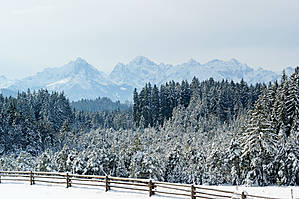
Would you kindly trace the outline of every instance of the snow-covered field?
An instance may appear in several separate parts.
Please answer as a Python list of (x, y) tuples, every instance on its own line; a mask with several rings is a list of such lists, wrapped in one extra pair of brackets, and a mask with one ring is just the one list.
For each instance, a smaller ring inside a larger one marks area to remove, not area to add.
[(119, 190), (110, 190), (109, 192), (105, 192), (104, 188), (84, 187), (77, 187), (65, 188), (65, 186), (59, 185), (54, 185), (42, 184), (32, 185), (17, 183), (0, 183), (0, 198), (7, 199), (18, 199), (22, 198), (39, 199), (56, 199), (61, 198), (66, 199), (64, 198), (79, 199), (138, 199), (149, 199), (147, 193), (139, 192), (130, 192)]
[[(105, 192), (103, 188), (76, 187), (66, 188), (62, 185), (47, 185), (39, 184), (31, 186), (27, 184), (10, 182), (0, 183), (0, 198), (7, 199), (17, 199), (21, 198), (40, 199), (66, 198), (79, 199), (85, 198), (90, 199), (149, 199), (148, 193), (142, 192), (132, 192), (120, 190), (110, 190), (109, 192)], [(286, 199), (291, 199), (291, 188), (293, 192), (294, 199), (299, 198), (299, 187), (238, 187), (237, 192), (242, 192), (244, 189), (248, 193), (252, 195), (256, 195)], [(177, 197), (162, 195), (155, 195), (150, 198), (157, 199), (173, 198), (180, 199), (185, 197)], [(218, 186), (213, 188), (224, 190), (236, 191), (236, 187), (230, 186)]]
[(241, 193), (243, 191), (247, 192), (249, 195), (260, 196), (278, 198), (287, 199), (291, 199), (291, 190), (293, 190), (293, 199), (299, 199), (299, 186), (293, 187), (282, 186), (280, 187), (275, 186), (261, 187), (247, 187), (241, 186), (237, 188), (234, 186), (217, 186), (217, 189), (223, 190), (236, 191), (237, 193)]

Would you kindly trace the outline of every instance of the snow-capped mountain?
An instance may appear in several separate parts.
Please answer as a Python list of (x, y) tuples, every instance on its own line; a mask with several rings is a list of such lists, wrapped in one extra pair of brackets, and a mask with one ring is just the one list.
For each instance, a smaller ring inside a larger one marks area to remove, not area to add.
[(82, 58), (78, 58), (74, 61), (72, 61), (65, 65), (61, 67), (55, 68), (48, 68), (40, 72), (33, 76), (28, 77), (17, 82), (13, 86), (9, 87), (15, 90), (25, 90), (29, 88), (36, 89), (46, 88), (50, 90), (57, 89), (59, 90), (66, 85), (71, 86), (75, 86), (79, 83), (81, 87), (88, 89), (91, 85), (89, 84), (90, 80), (95, 79), (101, 80), (101, 84), (106, 85), (110, 84), (104, 73), (99, 72), (97, 69), (90, 65), (84, 60)]
[(201, 64), (195, 60), (191, 59), (185, 63), (173, 66), (164, 64), (157, 64), (142, 56), (138, 56), (132, 61), (125, 65), (121, 63), (117, 64), (116, 66), (109, 76), (113, 81), (139, 88), (143, 87), (145, 83), (150, 82), (153, 84), (160, 84), (171, 80), (178, 81), (187, 80), (190, 82), (195, 75), (201, 81), (212, 77), (216, 80), (228, 79), (229, 80), (239, 81), (243, 78), (247, 83), (252, 84), (259, 82), (266, 82), (273, 81), (279, 78), (281, 76), (274, 72), (261, 69), (255, 70), (245, 64), (241, 63), (235, 59), (232, 59), (228, 61), (224, 61), (216, 59), (204, 64)]
[(159, 65), (151, 61), (147, 58), (142, 56), (138, 56), (126, 65), (119, 63), (115, 66), (114, 70), (110, 73), (109, 78), (113, 81), (119, 84), (124, 84), (129, 85), (133, 87), (142, 88), (145, 84), (146, 83), (150, 82), (154, 84), (159, 84), (163, 83), (168, 80), (167, 79), (167, 72), (170, 70), (171, 66), (169, 65), (159, 64)]
[[(53, 68), (48, 68), (40, 72), (33, 76), (27, 77), (12, 84), (0, 84), (1, 85), (7, 85), (2, 92), (8, 93), (17, 93), (17, 91), (27, 91), (27, 89), (35, 90), (44, 88), (53, 91), (64, 91), (71, 101), (79, 100), (83, 98), (92, 99), (99, 97), (108, 97), (114, 100), (118, 100), (123, 101), (127, 100), (132, 101), (133, 88), (141, 89), (148, 82), (159, 85), (172, 80), (177, 81), (187, 80), (190, 82), (195, 75), (201, 81), (209, 79), (211, 77), (217, 80), (225, 79), (230, 80), (239, 81), (243, 78), (247, 83), (268, 82), (273, 81), (280, 78), (280, 74), (260, 68), (255, 70), (247, 65), (242, 63), (235, 59), (224, 61), (216, 59), (201, 65), (197, 60), (191, 59), (185, 63), (174, 65), (160, 63), (158, 64), (142, 56), (138, 56), (127, 64), (118, 63), (112, 72), (108, 75), (98, 70), (89, 64), (83, 58), (78, 58), (61, 67)], [(293, 69), (287, 67), (286, 71), (287, 75)], [(7, 79), (0, 76), (0, 83), (5, 81), (1, 79)]]
[(32, 90), (44, 89), (48, 89), (50, 91), (55, 91), (64, 92), (68, 96), (71, 101), (78, 100), (83, 98), (92, 99), (96, 98), (100, 96), (105, 96), (110, 98), (114, 100), (122, 100), (124, 97), (129, 99), (132, 94), (126, 90), (132, 90), (132, 88), (125, 85), (117, 85), (108, 79), (107, 75), (99, 71), (81, 58), (78, 58), (74, 61), (72, 61), (65, 65), (61, 67), (55, 68), (48, 68), (40, 72), (33, 76), (28, 77), (18, 81), (14, 84), (7, 88), (14, 91), (26, 91), (28, 88)]

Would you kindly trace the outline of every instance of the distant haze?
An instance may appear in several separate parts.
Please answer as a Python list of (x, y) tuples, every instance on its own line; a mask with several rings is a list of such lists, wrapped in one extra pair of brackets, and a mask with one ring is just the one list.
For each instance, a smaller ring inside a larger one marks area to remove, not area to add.
[(11, 0), (1, 2), (0, 11), (0, 75), (4, 75), (10, 78), (20, 78), (31, 75), (48, 67), (60, 66), (78, 57), (82, 57), (99, 69), (109, 73), (118, 62), (126, 63), (138, 55), (144, 55), (158, 63), (162, 62), (174, 64), (182, 63), (192, 58), (202, 63), (215, 59), (229, 60), (235, 58), (255, 68), (261, 67), (277, 71), (287, 66), (294, 66), (299, 65), (299, 11), (299, 0), (293, 0), (183, 0), (60, 0), (29, 0), (23, 1)]

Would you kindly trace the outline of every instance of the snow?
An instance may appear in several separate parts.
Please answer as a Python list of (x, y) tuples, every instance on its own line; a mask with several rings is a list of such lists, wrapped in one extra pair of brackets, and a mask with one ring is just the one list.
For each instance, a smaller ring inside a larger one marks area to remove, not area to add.
[[(61, 92), (63, 91), (70, 100), (79, 100), (82, 98), (94, 99), (98, 97), (108, 97), (114, 100), (113, 97), (114, 93), (119, 90), (117, 85), (108, 79), (107, 75), (97, 69), (91, 65), (81, 58), (78, 58), (74, 61), (72, 61), (65, 65), (60, 67), (52, 68), (48, 68), (32, 76), (23, 79), (16, 82), (12, 85), (8, 87), (9, 90), (17, 92), (18, 91), (24, 91), (26, 92), (29, 87), (31, 90), (46, 89), (50, 91), (56, 91)], [(0, 78), (0, 87), (2, 84)]]
[(61, 84), (65, 84), (70, 81), (70, 78), (67, 78), (60, 80), (49, 84), (45, 86), (48, 88), (49, 87), (55, 87)]
[[(84, 188), (76, 186), (69, 188), (65, 188), (65, 186), (59, 185), (45, 185), (43, 184), (33, 185), (17, 183), (1, 183), (0, 188), (1, 198), (17, 199), (22, 198), (41, 199), (65, 198), (80, 199), (84, 198), (93, 199), (138, 199), (149, 198), (148, 193), (140, 192), (132, 192), (130, 193), (126, 191), (118, 190), (112, 190), (105, 192), (104, 188), (84, 187)], [(160, 198), (158, 197), (152, 197), (155, 198)]]
[(0, 75), (0, 88), (6, 88), (13, 84), (14, 82), (14, 80), (7, 79), (4, 75)]
[(279, 78), (279, 74), (271, 71), (263, 70), (255, 70), (247, 65), (242, 63), (235, 59), (233, 59), (226, 61), (215, 59), (204, 64), (200, 64), (197, 60), (191, 59), (187, 62), (182, 64), (174, 65), (157, 64), (149, 60), (148, 58), (138, 56), (126, 65), (122, 64), (118, 64), (114, 69), (109, 76), (111, 80), (116, 83), (129, 85), (135, 88), (141, 89), (147, 82), (151, 82), (152, 85), (156, 84), (159, 85), (162, 83), (168, 82), (172, 80), (176, 81), (188, 80), (190, 83), (195, 75), (200, 81), (202, 81), (212, 77), (216, 80), (228, 79), (229, 80), (239, 81), (243, 78), (247, 83), (266, 82), (273, 81)]
[[(25, 183), (3, 182), (0, 185), (1, 198), (8, 198), (12, 199), (25, 198), (37, 199), (41, 198), (45, 199), (62, 198), (68, 198), (77, 199), (86, 198), (91, 199), (95, 198), (110, 199), (149, 199), (148, 192), (126, 191), (127, 190), (116, 189), (110, 190), (105, 193), (104, 188), (84, 187), (74, 186), (67, 188), (63, 185), (50, 185), (42, 184), (30, 185)], [(216, 189), (234, 191), (240, 193), (244, 191), (251, 195), (263, 196), (281, 198), (291, 198), (291, 188), (293, 191), (294, 199), (299, 198), (299, 187), (277, 187), (273, 186), (265, 187), (247, 187), (239, 186), (241, 187), (231, 186), (202, 186)], [(169, 198), (175, 198), (170, 196), (156, 194), (150, 198), (156, 199)], [(177, 198), (184, 198), (182, 197), (174, 197)]]
[[(283, 198), (287, 199), (291, 198), (291, 190), (293, 190), (293, 193), (294, 199), (299, 198), (299, 186), (294, 187), (288, 186), (283, 186), (279, 187), (275, 186), (259, 187), (248, 187), (242, 186), (238, 187), (234, 186), (217, 186), (217, 189), (223, 190), (234, 191), (238, 191), (236, 192), (241, 193), (244, 191), (248, 193), (249, 195), (260, 196), (270, 197), (277, 198)], [(216, 187), (215, 185), (214, 189)]]

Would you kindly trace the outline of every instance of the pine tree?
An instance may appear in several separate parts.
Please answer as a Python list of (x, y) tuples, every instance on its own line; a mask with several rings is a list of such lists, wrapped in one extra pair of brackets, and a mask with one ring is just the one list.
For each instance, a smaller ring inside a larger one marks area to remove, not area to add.
[(39, 171), (50, 172), (56, 171), (56, 168), (53, 162), (52, 161), (53, 153), (48, 149), (38, 158), (37, 163), (36, 169)]
[(230, 171), (231, 177), (231, 183), (234, 185), (240, 185), (241, 183), (240, 179), (241, 175), (240, 170), (240, 164), (239, 166), (240, 161), (241, 151), (240, 144), (238, 140), (233, 138), (231, 141), (230, 146), (228, 151), (228, 155), (229, 163), (231, 166), (231, 173)]
[(140, 116), (140, 107), (139, 98), (136, 87), (134, 90), (133, 97), (133, 103), (134, 101), (133, 108), (133, 116), (134, 122), (135, 122), (137, 126), (139, 126)]
[(59, 172), (64, 172), (69, 171), (71, 170), (67, 170), (67, 163), (69, 152), (69, 150), (67, 146), (65, 145), (62, 149), (61, 151), (56, 154), (55, 155), (54, 161), (55, 161), (58, 173)]
[(154, 85), (154, 86), (151, 93), (151, 103), (152, 121), (151, 119), (152, 123), (151, 126), (155, 126), (158, 125), (159, 121), (159, 117), (160, 113), (159, 111), (160, 107), (159, 96), (159, 91), (156, 85)]
[(275, 129), (273, 129), (271, 122), (267, 120), (267, 116), (263, 108), (266, 106), (266, 99), (263, 95), (257, 102), (251, 115), (252, 115), (245, 132), (242, 146), (241, 165), (243, 175), (246, 184), (250, 184), (265, 185), (269, 184), (274, 183), (274, 181), (271, 168), (277, 151), (277, 134), (275, 133)]

